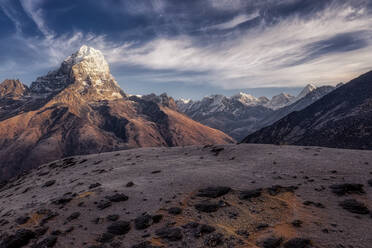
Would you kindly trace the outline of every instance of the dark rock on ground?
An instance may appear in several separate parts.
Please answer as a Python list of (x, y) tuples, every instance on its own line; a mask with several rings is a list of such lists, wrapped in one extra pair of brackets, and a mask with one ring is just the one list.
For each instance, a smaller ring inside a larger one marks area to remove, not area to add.
[(7, 237), (0, 243), (0, 247), (3, 248), (19, 248), (27, 245), (31, 239), (35, 238), (36, 234), (33, 231), (25, 229), (20, 229), (13, 235), (11, 235)]
[(73, 198), (69, 196), (63, 196), (61, 197), (60, 197), (52, 201), (53, 204), (58, 205), (64, 205), (70, 202)]
[(102, 210), (111, 206), (112, 205), (111, 201), (106, 200), (102, 200), (97, 204), (97, 208), (101, 210)]
[(200, 189), (198, 194), (196, 195), (202, 197), (216, 198), (224, 195), (230, 192), (231, 188), (229, 187), (219, 186), (215, 186), (217, 187), (209, 187), (202, 189)]
[(347, 183), (343, 184), (339, 184), (331, 185), (330, 188), (332, 192), (339, 196), (343, 196), (343, 195), (356, 193), (357, 194), (364, 194), (365, 192), (362, 184), (354, 184)]
[(370, 212), (366, 205), (365, 204), (354, 199), (346, 199), (339, 204), (342, 208), (352, 213), (361, 214), (367, 214)]
[(178, 215), (182, 213), (182, 209), (178, 207), (173, 207), (168, 209), (168, 213), (174, 215)]
[(115, 235), (121, 235), (125, 234), (129, 232), (131, 228), (130, 225), (130, 223), (126, 221), (118, 221), (111, 224), (111, 225), (107, 227), (107, 232), (112, 234)]
[(267, 188), (268, 193), (273, 196), (275, 196), (280, 193), (287, 192), (293, 192), (299, 187), (295, 186), (291, 186), (285, 187), (278, 185), (274, 185), (274, 186)]
[(269, 237), (267, 238), (266, 238), (260, 242), (259, 241), (259, 246), (263, 248), (276, 248), (280, 247), (281, 243), (282, 245), (283, 239), (281, 238), (273, 237)]
[(52, 180), (45, 182), (43, 186), (41, 187), (49, 187), (55, 184), (56, 182), (56, 180)]
[(106, 218), (107, 220), (112, 221), (117, 221), (118, 220), (120, 216), (118, 215), (114, 214), (112, 215), (108, 215)]
[(183, 237), (182, 233), (180, 228), (165, 227), (157, 230), (156, 230), (155, 234), (160, 237), (160, 238), (169, 240), (170, 241), (177, 241), (182, 239)]
[(372, 179), (368, 180), (369, 187), (370, 185), (372, 188)]
[(26, 223), (30, 218), (29, 216), (22, 216), (18, 217), (15, 221), (17, 224), (21, 225)]
[(69, 221), (69, 222), (76, 219), (80, 216), (80, 212), (76, 212), (72, 213), (68, 218), (67, 216), (67, 221)]
[(129, 199), (128, 196), (127, 196), (124, 194), (120, 193), (116, 193), (116, 194), (104, 197), (107, 199), (112, 202), (118, 202), (127, 201)]
[(134, 220), (135, 224), (135, 228), (138, 230), (142, 230), (147, 228), (152, 225), (153, 219), (150, 215), (146, 214), (138, 217)]
[(309, 239), (299, 238), (294, 238), (284, 243), (284, 248), (310, 248), (311, 246), (311, 241)]
[(89, 187), (89, 189), (93, 189), (98, 187), (102, 185), (99, 183), (93, 183), (95, 184), (91, 184)]
[(98, 242), (103, 243), (108, 243), (112, 241), (114, 239), (115, 235), (107, 232), (105, 233), (104, 233), (98, 236), (99, 237), (95, 240)]
[(239, 197), (242, 200), (249, 200), (253, 198), (256, 198), (261, 196), (262, 189), (257, 189), (253, 190), (247, 190), (240, 192)]
[(154, 223), (158, 223), (162, 220), (163, 216), (162, 214), (159, 214), (152, 216), (152, 219)]
[(220, 208), (220, 205), (217, 203), (211, 202), (205, 201), (207, 202), (202, 202), (195, 205), (195, 208), (200, 211), (208, 213), (215, 212)]
[(134, 186), (134, 183), (131, 181), (127, 183), (126, 186), (126, 187), (130, 187)]

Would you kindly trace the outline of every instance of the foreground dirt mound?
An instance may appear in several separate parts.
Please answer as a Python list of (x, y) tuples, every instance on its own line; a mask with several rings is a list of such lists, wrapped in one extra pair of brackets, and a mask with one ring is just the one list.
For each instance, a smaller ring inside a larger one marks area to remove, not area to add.
[(132, 248), (155, 247), (224, 247), (303, 248), (318, 247), (322, 248), (369, 247), (372, 241), (372, 234), (368, 231), (372, 221), (371, 181), (372, 171), (370, 164), (372, 152), (368, 151), (344, 150), (307, 147), (260, 145), (227, 145), (219, 146), (164, 148), (145, 148), (118, 152), (68, 158), (44, 165), (1, 186), (0, 191), (0, 247), (128, 247)]

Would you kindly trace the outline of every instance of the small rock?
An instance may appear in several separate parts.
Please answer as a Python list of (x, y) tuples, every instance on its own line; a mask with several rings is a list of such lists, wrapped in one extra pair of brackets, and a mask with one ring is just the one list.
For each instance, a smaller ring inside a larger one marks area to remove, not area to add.
[(169, 240), (170, 241), (176, 241), (181, 240), (183, 236), (180, 228), (177, 228), (166, 227), (156, 230), (155, 234), (160, 237), (160, 238)]
[(121, 194), (117, 193), (115, 194), (110, 196), (106, 196), (105, 198), (112, 202), (118, 202), (127, 201), (129, 199), (128, 196), (124, 195), (126, 194)]
[(343, 196), (343, 195), (356, 193), (357, 194), (364, 194), (365, 192), (362, 184), (354, 184), (347, 183), (343, 184), (339, 184), (331, 185), (330, 188), (332, 192), (339, 196)]
[(285, 243), (284, 244), (284, 248), (310, 248), (311, 244), (311, 241), (309, 239), (299, 238), (295, 238), (291, 239)]
[(97, 204), (97, 208), (100, 210), (102, 210), (111, 206), (112, 204), (110, 201), (106, 200), (102, 200)]
[(126, 186), (126, 187), (130, 187), (134, 186), (134, 183), (131, 181), (127, 183)]
[(98, 187), (102, 185), (99, 183), (93, 183), (95, 184), (91, 184), (89, 187), (89, 189), (93, 189)]
[(174, 215), (178, 215), (182, 213), (182, 209), (178, 207), (173, 207), (169, 209), (168, 208), (168, 213)]
[(56, 180), (51, 180), (46, 182), (45, 182), (43, 186), (41, 187), (49, 187), (55, 184)]
[(197, 204), (196, 203), (195, 208), (198, 210), (202, 212), (210, 213), (215, 212), (220, 208), (220, 205), (216, 203), (210, 202), (202, 202)]
[(118, 220), (120, 216), (118, 215), (114, 214), (112, 215), (108, 215), (106, 218), (107, 220), (112, 221), (117, 221)]
[(25, 229), (18, 229), (15, 234), (7, 237), (0, 243), (0, 247), (9, 248), (17, 248), (22, 247), (27, 245), (31, 239), (35, 238), (36, 234), (33, 231)]
[(150, 215), (146, 214), (138, 217), (134, 220), (135, 224), (135, 228), (138, 230), (142, 230), (147, 228), (152, 225), (153, 219)]
[(115, 235), (121, 235), (125, 234), (129, 232), (131, 228), (130, 225), (130, 223), (126, 221), (118, 221), (111, 224), (111, 225), (107, 227), (107, 232), (112, 234)]
[(68, 217), (67, 218), (68, 223), (69, 222), (76, 219), (80, 216), (80, 213), (79, 212), (75, 212), (73, 213)]
[(249, 200), (253, 198), (256, 198), (261, 196), (262, 189), (257, 189), (253, 190), (248, 190), (240, 192), (239, 197), (242, 200)]
[(339, 204), (343, 209), (344, 209), (352, 213), (359, 214), (367, 214), (370, 212), (366, 205), (365, 204), (354, 199), (348, 199), (343, 201)]
[(22, 225), (26, 223), (30, 218), (29, 216), (20, 216), (22, 217), (18, 217), (15, 221), (17, 224)]
[(210, 187), (202, 189), (200, 189), (198, 194), (196, 195), (200, 197), (216, 198), (224, 195), (230, 192), (231, 188), (229, 187), (217, 186), (215, 187)]
[(33, 248), (45, 248), (54, 247), (57, 242), (57, 236), (51, 235), (40, 242), (35, 244), (36, 245), (30, 246)]

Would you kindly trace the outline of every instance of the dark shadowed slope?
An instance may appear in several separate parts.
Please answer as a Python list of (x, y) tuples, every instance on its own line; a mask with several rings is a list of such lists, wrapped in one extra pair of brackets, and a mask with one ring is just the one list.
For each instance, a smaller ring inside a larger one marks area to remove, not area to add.
[(263, 143), (282, 144), (311, 145), (331, 147), (361, 149), (372, 149), (372, 72), (368, 72), (333, 91), (308, 107), (301, 111), (292, 113), (270, 126), (262, 129), (250, 135), (243, 140), (244, 143)]

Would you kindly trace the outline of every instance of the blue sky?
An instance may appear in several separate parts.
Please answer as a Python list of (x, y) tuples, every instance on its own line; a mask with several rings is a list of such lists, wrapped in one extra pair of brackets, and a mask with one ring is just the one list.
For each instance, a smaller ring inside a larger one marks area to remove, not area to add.
[(184, 1), (175, 0), (0, 0), (0, 80), (7, 78), (20, 78), (24, 83), (29, 84), (38, 77), (58, 67), (64, 58), (76, 51), (81, 45), (86, 44), (102, 50), (111, 66), (111, 70), (124, 91), (133, 94), (159, 93), (166, 92), (175, 97), (191, 98), (196, 99), (209, 94), (220, 93), (229, 95), (242, 91), (258, 96), (265, 95), (269, 97), (282, 91), (294, 94), (308, 83), (319, 85), (345, 82), (362, 73), (372, 69), (372, 1), (368, 0), (191, 0)]

